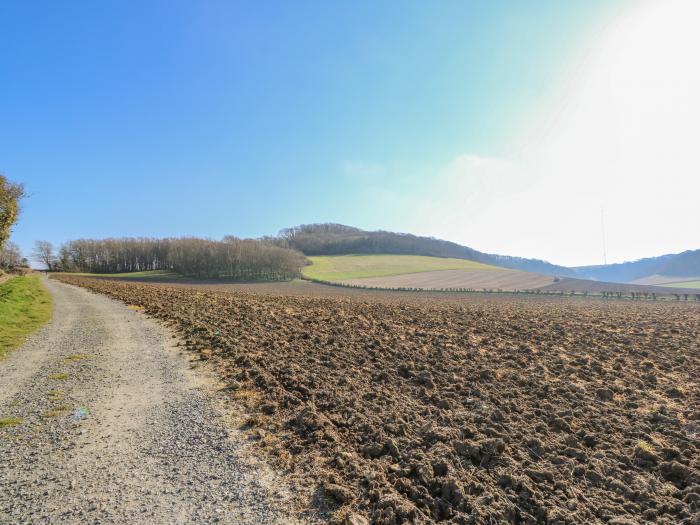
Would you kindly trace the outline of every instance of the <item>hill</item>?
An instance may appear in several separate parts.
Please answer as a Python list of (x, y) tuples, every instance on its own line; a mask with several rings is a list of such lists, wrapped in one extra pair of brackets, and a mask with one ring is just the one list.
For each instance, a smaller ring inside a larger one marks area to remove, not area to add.
[[(629, 283), (636, 281), (642, 284), (655, 284), (664, 281), (687, 281), (700, 278), (700, 250), (689, 250), (678, 254), (669, 254), (656, 257), (651, 257), (629, 262), (605, 265), (576, 267), (572, 269), (577, 273), (577, 277), (596, 280)], [(641, 280), (648, 280), (653, 276), (656, 282), (646, 282)]]
[(700, 250), (691, 250), (676, 254), (670, 254), (617, 264), (584, 266), (571, 268), (536, 259), (486, 253), (450, 241), (404, 233), (384, 231), (368, 231), (345, 225), (332, 223), (302, 225), (282, 230), (277, 237), (265, 240), (286, 247), (293, 248), (309, 256), (320, 256), (358, 254), (381, 254), (412, 255), (470, 260), (488, 265), (552, 276), (620, 283), (657, 284), (663, 282), (696, 280), (700, 278)]
[(552, 264), (541, 260), (484, 253), (469, 247), (449, 241), (403, 233), (383, 231), (367, 231), (344, 225), (331, 223), (302, 225), (282, 230), (274, 241), (284, 246), (298, 250), (308, 256), (362, 254), (382, 254), (411, 255), (463, 259), (501, 267), (549, 275), (574, 277), (578, 276), (572, 269)]

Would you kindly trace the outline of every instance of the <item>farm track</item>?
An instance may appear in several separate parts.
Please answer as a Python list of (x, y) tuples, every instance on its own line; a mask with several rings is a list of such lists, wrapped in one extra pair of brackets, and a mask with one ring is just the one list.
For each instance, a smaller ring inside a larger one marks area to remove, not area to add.
[(363, 516), (378, 524), (443, 522), (458, 523), (609, 523), (615, 525), (646, 523), (698, 525), (700, 518), (700, 309), (695, 303), (616, 302), (509, 297), (450, 300), (414, 300), (407, 294), (384, 300), (378, 296), (320, 297), (225, 293), (197, 289), (59, 276), (63, 280), (142, 306), (148, 314), (166, 321), (217, 370), (235, 398), (247, 401), (250, 433), (258, 439), (258, 446), (288, 468), (309, 472), (338, 506), (335, 523), (361, 523)]
[(0, 453), (0, 524), (163, 523), (230, 523), (234, 524), (291, 523), (289, 515), (281, 510), (291, 501), (284, 484), (261, 463), (248, 456), (248, 442), (239, 431), (230, 429), (224, 408), (219, 404), (201, 370), (196, 376), (189, 368), (193, 365), (176, 351), (172, 337), (161, 324), (112, 299), (52, 280), (46, 281), (56, 306), (53, 320), (0, 363)]

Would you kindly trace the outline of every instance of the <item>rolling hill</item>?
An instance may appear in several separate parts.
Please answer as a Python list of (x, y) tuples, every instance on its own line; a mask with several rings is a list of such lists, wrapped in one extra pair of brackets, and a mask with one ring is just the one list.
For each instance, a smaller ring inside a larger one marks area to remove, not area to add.
[(542, 260), (486, 253), (449, 241), (403, 233), (384, 231), (370, 231), (335, 223), (302, 225), (282, 230), (277, 237), (268, 238), (267, 241), (298, 250), (308, 256), (331, 256), (355, 254), (370, 255), (388, 254), (420, 256), (466, 260), (503, 268), (563, 278), (644, 285), (658, 285), (663, 283), (692, 281), (700, 279), (700, 250), (691, 250), (676, 254), (670, 254), (617, 264), (585, 266), (571, 268), (550, 263)]
[(700, 250), (690, 250), (677, 254), (668, 254), (656, 257), (651, 257), (629, 262), (594, 266), (586, 266), (573, 268), (580, 278), (626, 283), (651, 284), (660, 284), (664, 281), (687, 281), (700, 279)]
[(576, 272), (569, 268), (552, 264), (541, 260), (484, 253), (469, 247), (449, 241), (403, 233), (383, 231), (367, 231), (341, 224), (327, 223), (302, 225), (282, 230), (277, 238), (269, 239), (286, 247), (294, 248), (308, 256), (362, 254), (382, 254), (411, 255), (463, 259), (500, 267), (557, 276), (577, 277)]

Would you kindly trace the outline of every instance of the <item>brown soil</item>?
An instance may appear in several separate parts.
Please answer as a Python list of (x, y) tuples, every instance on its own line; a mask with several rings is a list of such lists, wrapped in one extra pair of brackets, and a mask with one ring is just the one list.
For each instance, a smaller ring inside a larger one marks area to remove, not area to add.
[(635, 293), (640, 293), (655, 294), (659, 296), (672, 297), (676, 294), (681, 294), (688, 293), (690, 299), (695, 300), (697, 294), (699, 293), (697, 289), (670, 288), (666, 287), (636, 284), (632, 284), (612, 283), (582, 279), (564, 278), (552, 284), (540, 288), (544, 291), (585, 292), (591, 293), (612, 292), (619, 292), (624, 294)]
[(468, 288), (477, 290), (488, 289), (515, 290), (525, 290), (539, 288), (554, 282), (554, 277), (534, 273), (511, 270), (443, 270), (391, 276), (346, 280), (341, 282), (347, 284), (384, 288), (414, 288), (429, 289)]
[(167, 321), (184, 335), (189, 346), (217, 365), (234, 398), (248, 401), (250, 431), (259, 437), (259, 445), (291, 468), (305, 470), (337, 505), (337, 523), (362, 523), (363, 516), (378, 524), (442, 522), (486, 524), (499, 523), (634, 523), (699, 524), (700, 518), (700, 309), (696, 303), (575, 300), (516, 297), (457, 301), (417, 300), (399, 295), (388, 301), (354, 297), (313, 297), (233, 293), (62, 276), (58, 278), (143, 307), (147, 313)]
[[(681, 289), (634, 284), (611, 283), (581, 279), (565, 278), (552, 282), (555, 278), (532, 273), (513, 271), (521, 276), (509, 283), (501, 282), (499, 287), (493, 280), (485, 287), (486, 281), (480, 281), (480, 286), (475, 279), (470, 285), (447, 284), (445, 280), (441, 286), (430, 286), (420, 291), (420, 297), (444, 298), (446, 293), (454, 297), (461, 298), (474, 292), (452, 291), (456, 289), (470, 289), (481, 294), (484, 288), (494, 291), (502, 290), (507, 291), (517, 290), (524, 291), (531, 289), (524, 285), (539, 283), (538, 289), (545, 293), (571, 293), (600, 295), (604, 293), (621, 294), (627, 299), (631, 298), (631, 293), (646, 294), (650, 300), (653, 293), (659, 298), (675, 300), (677, 294), (688, 294), (688, 300), (696, 300), (700, 293), (697, 289)], [(402, 290), (397, 288), (422, 288), (405, 282), (394, 290), (388, 289), (378, 283), (372, 285), (378, 287), (348, 288), (304, 280), (261, 282), (248, 282), (183, 278), (121, 278), (95, 277), (95, 279), (104, 279), (155, 285), (164, 285), (220, 291), (238, 292), (242, 291), (269, 295), (302, 296), (330, 296), (377, 297), (381, 298), (402, 296), (416, 297), (415, 292)], [(429, 279), (430, 274), (443, 272), (426, 272), (408, 275)], [(371, 279), (360, 279), (356, 284), (366, 286)], [(524, 276), (534, 276), (537, 281), (526, 281)], [(507, 275), (510, 270), (503, 270), (495, 273)], [(427, 289), (448, 288), (447, 292)]]

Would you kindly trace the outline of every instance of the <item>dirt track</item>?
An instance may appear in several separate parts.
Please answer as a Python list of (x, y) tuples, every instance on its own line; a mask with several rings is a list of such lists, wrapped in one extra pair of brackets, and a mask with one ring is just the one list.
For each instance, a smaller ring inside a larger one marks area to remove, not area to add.
[(363, 515), (378, 524), (445, 522), (464, 524), (519, 523), (575, 524), (606, 523), (618, 525), (649, 523), (698, 525), (700, 518), (700, 309), (698, 304), (500, 297), (446, 301), (414, 300), (403, 294), (387, 301), (357, 297), (291, 297), (245, 293), (216, 293), (194, 289), (61, 277), (143, 307), (150, 314), (173, 324), (191, 346), (216, 365), (235, 397), (246, 398), (251, 415), (249, 425), (260, 446), (284, 464), (313, 475), (339, 507), (335, 522), (347, 524), (346, 513)]
[(177, 352), (164, 328), (139, 312), (106, 297), (52, 280), (46, 282), (55, 302), (55, 319), (0, 364), (0, 418), (19, 417), (22, 423), (0, 429), (0, 524), (36, 523), (289, 523), (291, 519), (279, 510), (290, 503), (286, 487), (265, 465), (250, 458), (240, 431), (230, 431), (208, 382), (200, 382), (205, 372), (192, 373), (189, 362)]

